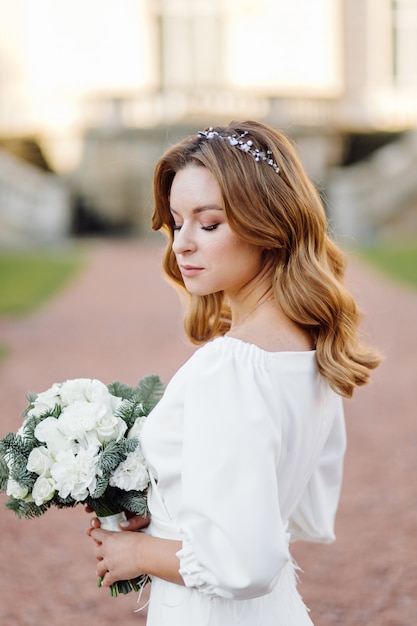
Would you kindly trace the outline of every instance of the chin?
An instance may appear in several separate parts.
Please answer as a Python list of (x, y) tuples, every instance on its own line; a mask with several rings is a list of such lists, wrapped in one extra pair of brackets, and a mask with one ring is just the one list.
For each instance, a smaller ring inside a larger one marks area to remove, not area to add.
[(207, 296), (217, 292), (221, 290), (214, 290), (208, 289), (198, 288), (185, 284), (185, 287), (187, 291), (190, 295), (204, 297), (202, 296)]

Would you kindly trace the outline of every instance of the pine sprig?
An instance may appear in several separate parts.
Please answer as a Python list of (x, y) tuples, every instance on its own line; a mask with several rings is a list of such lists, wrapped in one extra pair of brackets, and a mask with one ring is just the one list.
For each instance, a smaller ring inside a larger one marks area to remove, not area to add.
[(138, 396), (141, 400), (146, 416), (154, 408), (161, 398), (165, 388), (158, 375), (149, 375), (139, 381), (135, 389), (135, 396)]
[(146, 492), (135, 491), (131, 490), (133, 491), (125, 492), (119, 491), (117, 495), (117, 501), (119, 505), (121, 510), (125, 510), (135, 514), (144, 517), (148, 517), (149, 511), (147, 504)]
[(36, 475), (28, 471), (26, 465), (28, 456), (32, 448), (32, 446), (29, 441), (13, 433), (9, 433), (4, 439), (0, 441), (0, 453), (3, 457), (3, 463), (8, 467), (7, 462), (10, 462), (11, 466), (8, 470), (10, 478), (29, 488), (31, 488), (37, 477)]
[(9, 477), (9, 470), (7, 465), (5, 461), (1, 456), (0, 459), (0, 492), (2, 492), (6, 490)]
[(122, 398), (124, 400), (117, 410), (117, 415), (127, 423), (129, 429), (132, 427), (137, 418), (147, 416), (160, 400), (163, 394), (165, 387), (158, 375), (149, 375), (140, 380), (135, 387), (130, 387), (119, 382), (114, 382), (107, 386), (111, 394)]
[(6, 507), (10, 510), (16, 513), (19, 519), (24, 518), (29, 519), (33, 519), (41, 516), (51, 507), (51, 502), (45, 503), (39, 506), (33, 502), (17, 499), (10, 497), (6, 503)]
[(16, 434), (12, 433), (8, 433), (0, 442), (0, 453), (4, 456), (6, 461), (9, 456), (14, 462), (20, 458), (18, 457), (26, 458), (32, 449), (32, 445), (26, 440)]
[(133, 398), (129, 400), (128, 399), (124, 400), (118, 408), (116, 413), (118, 417), (125, 421), (129, 429), (133, 426), (137, 418), (143, 417), (145, 414), (143, 404), (141, 400)]
[(111, 441), (103, 444), (103, 449), (99, 457), (97, 464), (99, 471), (103, 473), (103, 475), (107, 477), (115, 470), (118, 465), (126, 459), (128, 453), (134, 451), (138, 445), (138, 441), (135, 437), (131, 439), (121, 439), (118, 441)]

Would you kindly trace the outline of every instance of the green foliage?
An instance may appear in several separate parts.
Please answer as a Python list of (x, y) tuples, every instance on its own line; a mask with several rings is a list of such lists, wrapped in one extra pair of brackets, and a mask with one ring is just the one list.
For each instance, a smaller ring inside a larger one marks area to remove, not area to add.
[(19, 518), (32, 519), (43, 516), (52, 506), (54, 506), (59, 509), (66, 508), (72, 508), (77, 504), (72, 498), (60, 498), (57, 494), (53, 499), (41, 505), (36, 505), (35, 502), (12, 498), (11, 496), (6, 503), (6, 508), (16, 513)]
[(98, 497), (96, 495), (96, 491), (92, 496), (88, 496), (86, 500), (86, 504), (95, 511), (98, 516), (112, 515), (116, 512), (125, 511), (146, 517), (148, 514), (146, 492), (134, 491), (132, 490), (128, 492), (109, 486), (107, 486), (105, 493)]
[(0, 253), (0, 282), (2, 286), (2, 295), (0, 303), (0, 315), (19, 316), (31, 312), (53, 296), (59, 289), (63, 287), (81, 266), (81, 256), (79, 251), (73, 250), (66, 252), (57, 251), (51, 252), (34, 252), (30, 253), (4, 252)]
[(114, 382), (108, 385), (110, 393), (124, 399), (124, 401), (118, 409), (117, 414), (120, 417), (126, 422), (130, 429), (137, 418), (145, 416), (154, 408), (161, 398), (165, 388), (158, 375), (149, 375), (140, 380), (136, 387), (133, 388), (118, 382)]
[(4, 459), (0, 455), (0, 492), (1, 492), (5, 491), (7, 486), (7, 482), (9, 478), (9, 472), (8, 467)]
[(109, 384), (108, 387), (110, 393), (115, 396), (124, 399), (130, 399), (133, 397), (135, 388), (123, 383), (119, 382), (120, 381), (116, 381)]
[(10, 460), (13, 462), (9, 472), (10, 477), (29, 489), (33, 486), (37, 476), (26, 469), (27, 459), (33, 446), (25, 439), (23, 439), (19, 436), (12, 433), (9, 433), (4, 439), (0, 441), (0, 452), (3, 456), (6, 462)]
[(6, 507), (10, 510), (17, 514), (18, 518), (34, 519), (41, 516), (50, 508), (51, 504), (50, 502), (45, 503), (40, 506), (37, 505), (33, 502), (26, 501), (10, 497), (6, 503)]
[(374, 266), (384, 273), (391, 277), (414, 287), (417, 287), (417, 240), (386, 243), (380, 243), (371, 247), (361, 248), (358, 252), (360, 257)]
[(164, 392), (164, 386), (158, 375), (149, 375), (140, 380), (135, 389), (135, 395), (141, 398), (144, 411), (145, 416), (154, 408), (161, 398)]
[(99, 499), (104, 495), (107, 489), (111, 489), (108, 485), (110, 474), (116, 469), (118, 465), (126, 459), (128, 453), (134, 451), (138, 444), (138, 440), (134, 438), (130, 439), (121, 439), (118, 441), (113, 441), (103, 444), (103, 449), (99, 457), (97, 464), (98, 473), (96, 489), (92, 495), (92, 499)]
[(149, 512), (147, 504), (146, 494), (138, 491), (132, 491), (128, 492), (119, 492), (118, 497), (118, 502), (122, 510), (131, 511), (129, 512), (134, 513), (143, 517), (147, 516)]

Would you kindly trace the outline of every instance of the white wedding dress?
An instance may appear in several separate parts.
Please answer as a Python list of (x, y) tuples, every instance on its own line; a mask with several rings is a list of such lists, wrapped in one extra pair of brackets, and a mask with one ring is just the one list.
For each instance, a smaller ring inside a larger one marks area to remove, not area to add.
[(156, 536), (182, 540), (182, 548), (178, 553), (184, 586), (153, 578), (147, 626), (305, 626), (313, 624), (296, 588), (295, 567), (289, 552), (289, 542), (299, 539), (327, 542), (334, 540), (334, 520), (339, 498), (345, 442), (345, 432), (342, 402), (317, 372), (314, 352), (267, 352), (254, 345), (229, 337), (220, 337), (199, 348), (171, 380), (162, 399), (147, 419), (143, 431), (143, 449), (152, 477), (149, 504), (152, 518), (148, 532)]

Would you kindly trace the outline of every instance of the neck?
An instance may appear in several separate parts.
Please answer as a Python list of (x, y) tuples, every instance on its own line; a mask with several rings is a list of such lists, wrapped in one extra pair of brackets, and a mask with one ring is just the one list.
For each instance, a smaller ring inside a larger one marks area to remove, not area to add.
[(245, 314), (243, 316), (237, 323), (232, 323), (231, 329), (235, 330), (235, 329), (239, 328), (248, 320), (254, 315), (256, 311), (269, 302), (273, 300), (273, 296), (267, 296), (258, 301), (256, 305), (252, 308)]

